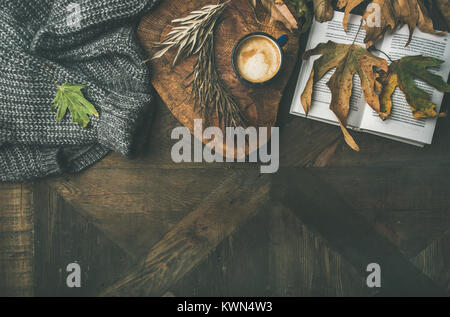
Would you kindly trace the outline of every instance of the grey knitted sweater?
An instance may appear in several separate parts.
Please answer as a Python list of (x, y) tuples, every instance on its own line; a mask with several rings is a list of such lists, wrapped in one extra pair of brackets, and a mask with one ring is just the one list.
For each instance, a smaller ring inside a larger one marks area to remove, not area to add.
[[(67, 172), (77, 172), (99, 160), (112, 150), (129, 157), (133, 149), (133, 144), (139, 120), (151, 104), (152, 98), (148, 69), (140, 63), (145, 58), (139, 47), (136, 32), (136, 24), (142, 14), (150, 9), (158, 0), (0, 0), (0, 181), (14, 182)], [(55, 121), (55, 114), (50, 109), (57, 90), (53, 79), (61, 83), (85, 84), (87, 88), (83, 91), (86, 98), (93, 103), (100, 114), (100, 118), (92, 118), (89, 126), (85, 129), (72, 123), (69, 112), (61, 122)]]

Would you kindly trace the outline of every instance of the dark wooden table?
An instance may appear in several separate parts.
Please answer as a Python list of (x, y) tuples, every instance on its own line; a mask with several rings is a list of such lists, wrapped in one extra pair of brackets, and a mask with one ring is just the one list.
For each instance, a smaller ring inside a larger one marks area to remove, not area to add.
[[(447, 118), (439, 121), (434, 144), (421, 149), (369, 135), (355, 134), (362, 151), (356, 154), (346, 146), (338, 128), (288, 115), (296, 77), (300, 67), (299, 62), (281, 103), (279, 112), (281, 168), (276, 175), (260, 175), (258, 164), (174, 164), (170, 158), (172, 129), (180, 125), (162, 103), (158, 103), (148, 142), (143, 143), (140, 157), (130, 162), (114, 153), (81, 174), (63, 176), (30, 183), (0, 185), (0, 295), (80, 295), (229, 296), (292, 296), (450, 295), (450, 125)], [(381, 264), (382, 288), (370, 290), (366, 285), (366, 265), (373, 262)], [(79, 263), (82, 271), (82, 288), (66, 287), (66, 265), (73, 262)]]

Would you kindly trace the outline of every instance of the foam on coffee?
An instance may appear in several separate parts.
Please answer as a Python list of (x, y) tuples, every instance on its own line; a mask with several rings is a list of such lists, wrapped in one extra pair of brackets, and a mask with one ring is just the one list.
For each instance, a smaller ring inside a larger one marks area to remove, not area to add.
[(235, 61), (238, 71), (242, 77), (251, 82), (255, 82), (255, 83), (268, 81), (275, 76), (279, 69), (281, 61), (281, 56), (277, 45), (270, 39), (264, 36), (255, 35), (248, 38), (242, 42), (238, 48), (237, 53), (235, 57)]

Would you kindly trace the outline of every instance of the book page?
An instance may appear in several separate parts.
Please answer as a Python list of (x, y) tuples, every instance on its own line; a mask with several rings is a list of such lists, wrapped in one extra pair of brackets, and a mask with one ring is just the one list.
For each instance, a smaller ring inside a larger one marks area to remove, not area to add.
[[(348, 26), (348, 32), (345, 32), (342, 25), (343, 13), (335, 11), (333, 20), (323, 23), (314, 21), (311, 30), (306, 50), (313, 49), (320, 43), (325, 43), (331, 40), (337, 43), (348, 44), (352, 44), (360, 26), (361, 16), (354, 15), (350, 15)], [(312, 103), (308, 118), (335, 124), (339, 123), (334, 113), (329, 108), (331, 101), (331, 92), (326, 84), (334, 72), (334, 69), (324, 76), (319, 82), (315, 84), (312, 99)], [(313, 56), (308, 60), (303, 61), (298, 81), (291, 108), (291, 114), (306, 116), (305, 112), (301, 103), (301, 96), (308, 80), (315, 60), (321, 56)], [(359, 127), (362, 119), (365, 105), (364, 98), (360, 85), (360, 81), (357, 75), (354, 76), (352, 95), (350, 102), (351, 109), (348, 119), (348, 127)], [(363, 41), (365, 36), (365, 31), (361, 27), (355, 44), (364, 45)]]
[[(393, 95), (393, 107), (391, 115), (386, 121), (382, 121), (376, 113), (371, 109), (364, 114), (361, 124), (361, 128), (370, 132), (375, 132), (379, 135), (398, 137), (403, 139), (407, 139), (424, 144), (431, 144), (437, 120), (436, 118), (422, 119), (415, 119), (403, 93), (398, 87)], [(409, 46), (405, 47), (409, 37), (409, 30), (406, 25), (391, 35), (386, 35), (382, 45), (380, 49), (389, 55), (392, 60), (397, 60), (404, 56), (421, 55), (435, 57), (446, 62), (438, 69), (429, 68), (431, 71), (441, 76), (447, 81), (450, 69), (450, 49), (449, 44), (450, 36), (447, 34), (443, 36), (433, 35), (424, 33), (416, 29), (411, 42)], [(442, 102), (444, 94), (431, 87), (420, 80), (416, 80), (417, 86), (433, 95), (431, 100), (438, 106), (438, 113)]]

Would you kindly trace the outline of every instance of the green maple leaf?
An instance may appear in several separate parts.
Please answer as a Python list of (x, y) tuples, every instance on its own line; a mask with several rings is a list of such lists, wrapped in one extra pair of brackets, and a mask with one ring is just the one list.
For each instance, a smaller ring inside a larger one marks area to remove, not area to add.
[(392, 63), (390, 67), (388, 75), (384, 80), (383, 90), (380, 97), (381, 107), (380, 117), (385, 120), (390, 114), (392, 109), (392, 95), (397, 87), (403, 92), (415, 118), (425, 118), (439, 116), (436, 111), (437, 105), (432, 102), (430, 94), (416, 85), (415, 78), (419, 79), (436, 89), (442, 92), (450, 92), (450, 86), (439, 76), (428, 71), (427, 68), (440, 66), (444, 61), (431, 57), (418, 56), (408, 56)]
[(86, 99), (81, 91), (83, 89), (87, 86), (75, 84), (65, 83), (62, 85), (57, 85), (58, 89), (52, 110), (56, 112), (56, 120), (59, 121), (63, 119), (68, 109), (74, 123), (86, 128), (90, 121), (90, 116), (100, 117), (94, 106)]

